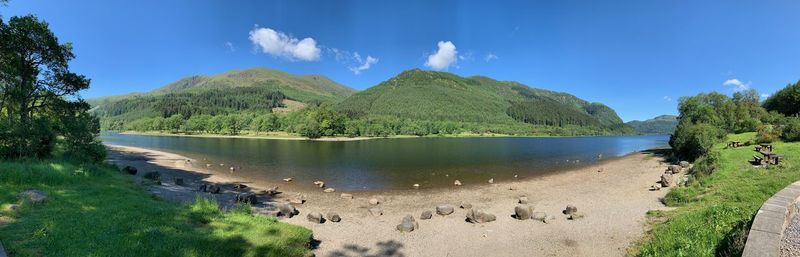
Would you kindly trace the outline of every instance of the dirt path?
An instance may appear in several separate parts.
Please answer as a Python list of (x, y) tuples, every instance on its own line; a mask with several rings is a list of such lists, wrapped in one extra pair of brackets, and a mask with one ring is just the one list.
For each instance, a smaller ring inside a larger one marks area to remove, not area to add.
[[(599, 256), (623, 256), (629, 246), (643, 235), (647, 210), (664, 208), (660, 200), (668, 190), (648, 191), (667, 167), (662, 161), (641, 152), (596, 165), (538, 178), (468, 187), (456, 187), (434, 190), (412, 190), (382, 193), (353, 193), (355, 199), (342, 199), (339, 192), (331, 193), (285, 189), (283, 193), (273, 197), (265, 195), (258, 197), (263, 203), (253, 208), (258, 212), (274, 211), (274, 205), (298, 194), (304, 195), (307, 202), (297, 207), (301, 215), (282, 221), (311, 228), (318, 241), (316, 256)], [(257, 192), (272, 185), (240, 180), (230, 174), (214, 174), (204, 169), (206, 165), (179, 155), (132, 147), (112, 147), (108, 160), (121, 165), (130, 165), (140, 169), (139, 176), (145, 171), (156, 170), (162, 173), (164, 185), (147, 187), (150, 191), (166, 199), (187, 202), (193, 201), (197, 196), (214, 197), (226, 206), (232, 205), (235, 194), (233, 184), (246, 183), (250, 192)], [(511, 218), (519, 196), (527, 196), (535, 210), (545, 212), (557, 218), (547, 224), (533, 220), (520, 221)], [(497, 216), (497, 221), (481, 224), (465, 223), (466, 210), (457, 208), (462, 201)], [(306, 214), (313, 212), (327, 213), (331, 211), (339, 213), (343, 221), (314, 224), (306, 220)], [(447, 216), (435, 216), (429, 220), (419, 220), (420, 213), (424, 210), (434, 211), (439, 204), (451, 204), (457, 207), (455, 213)], [(409, 233), (401, 233), (394, 228), (406, 214), (412, 214), (419, 223), (419, 229)], [(196, 192), (201, 183), (214, 183), (223, 185), (223, 193), (215, 195)], [(574, 204), (586, 218), (570, 221), (561, 212), (567, 204)], [(185, 178), (187, 186), (175, 186), (172, 182), (174, 177)], [(370, 215), (369, 208), (382, 208), (384, 215), (377, 217)], [(377, 206), (369, 204), (368, 199), (380, 196), (385, 200)], [(312, 181), (294, 181), (277, 186), (285, 187), (293, 183), (312, 183)]]

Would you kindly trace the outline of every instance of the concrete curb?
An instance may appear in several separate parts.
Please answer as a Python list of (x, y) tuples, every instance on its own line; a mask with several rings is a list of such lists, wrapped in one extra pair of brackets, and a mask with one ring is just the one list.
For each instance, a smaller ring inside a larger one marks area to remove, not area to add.
[(742, 256), (745, 257), (781, 257), (780, 249), (784, 231), (791, 220), (800, 210), (800, 181), (797, 181), (777, 193), (767, 200), (758, 211), (753, 221)]

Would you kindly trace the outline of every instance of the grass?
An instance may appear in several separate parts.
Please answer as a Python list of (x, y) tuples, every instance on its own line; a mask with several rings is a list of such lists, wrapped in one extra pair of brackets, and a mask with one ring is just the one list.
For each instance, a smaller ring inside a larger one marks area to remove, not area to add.
[[(245, 206), (224, 214), (213, 200), (199, 199), (192, 205), (179, 205), (157, 199), (126, 178), (110, 165), (80, 165), (60, 160), (0, 162), (0, 239), (11, 256), (308, 256), (312, 235), (311, 230), (279, 222), (272, 218), (253, 216)], [(46, 192), (48, 197), (45, 203), (36, 205), (26, 202), (18, 202), (17, 195), (22, 191), (35, 188)], [(20, 204), (20, 208), (14, 212), (7, 207), (11, 204)]]
[[(730, 149), (724, 149), (725, 142), (715, 145), (714, 150), (721, 152), (718, 169), (712, 174), (700, 180), (691, 182), (689, 186), (673, 189), (665, 198), (666, 205), (678, 207), (670, 211), (653, 211), (648, 214), (654, 224), (647, 237), (640, 242), (634, 255), (643, 256), (740, 256), (753, 218), (760, 207), (768, 198), (790, 184), (800, 179), (800, 143), (791, 143), (775, 142), (774, 150), (785, 157), (783, 165), (767, 169), (754, 167), (747, 162), (755, 153), (752, 146)], [(745, 141), (755, 138), (755, 133), (729, 135), (728, 140)]]

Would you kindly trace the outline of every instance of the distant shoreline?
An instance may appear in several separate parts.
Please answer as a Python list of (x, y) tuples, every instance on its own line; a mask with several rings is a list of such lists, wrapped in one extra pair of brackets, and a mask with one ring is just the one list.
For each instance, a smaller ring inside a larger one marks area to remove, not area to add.
[(256, 139), (279, 140), (295, 140), (324, 141), (337, 142), (370, 140), (379, 139), (392, 139), (415, 138), (552, 138), (575, 137), (602, 137), (625, 136), (652, 136), (660, 134), (632, 135), (591, 135), (569, 136), (532, 135), (518, 135), (496, 134), (475, 134), (469, 133), (442, 135), (417, 136), (413, 135), (394, 135), (386, 137), (348, 137), (344, 136), (324, 137), (313, 139), (283, 132), (271, 132), (264, 135), (232, 135), (210, 134), (191, 134), (160, 132), (120, 131), (119, 134), (130, 135), (165, 136), (190, 137), (211, 138), (233, 138)]

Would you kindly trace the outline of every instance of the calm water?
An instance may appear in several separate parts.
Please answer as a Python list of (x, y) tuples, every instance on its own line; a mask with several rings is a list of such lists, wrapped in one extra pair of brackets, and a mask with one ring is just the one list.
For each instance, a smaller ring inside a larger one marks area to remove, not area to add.
[(295, 177), (295, 184), (313, 186), (311, 182), (318, 180), (325, 181), (327, 185), (342, 191), (410, 189), (413, 184), (418, 183), (424, 188), (451, 186), (456, 178), (466, 185), (485, 182), (492, 177), (495, 181), (512, 180), (515, 174), (523, 178), (567, 168), (591, 164), (597, 161), (599, 153), (605, 158), (621, 156), (636, 151), (667, 146), (668, 135), (643, 136), (574, 137), (560, 138), (429, 138), (383, 139), (343, 142), (333, 142), (228, 138), (211, 138), (104, 134), (102, 138), (104, 143), (153, 149), (181, 154), (197, 160), (204, 167), (206, 162), (214, 164), (211, 168), (220, 172), (227, 172), (229, 166), (238, 166), (237, 174), (248, 179), (279, 182), (284, 177)]

